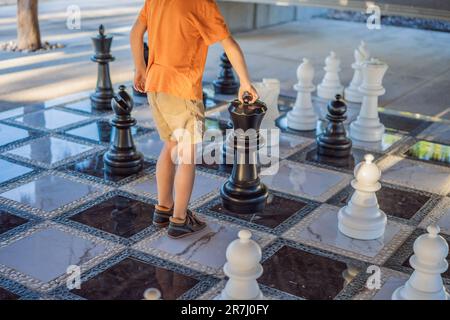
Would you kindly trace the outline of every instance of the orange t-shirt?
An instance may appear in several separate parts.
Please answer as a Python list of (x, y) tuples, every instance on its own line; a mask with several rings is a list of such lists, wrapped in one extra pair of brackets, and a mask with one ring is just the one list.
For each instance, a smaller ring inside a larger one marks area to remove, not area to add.
[(149, 53), (146, 82), (145, 88), (147, 92), (162, 92), (186, 99), (202, 100), (202, 79), (208, 51), (208, 46), (214, 43), (225, 39), (231, 35), (218, 7), (214, 0), (146, 0), (145, 4), (140, 13), (139, 20), (147, 26)]

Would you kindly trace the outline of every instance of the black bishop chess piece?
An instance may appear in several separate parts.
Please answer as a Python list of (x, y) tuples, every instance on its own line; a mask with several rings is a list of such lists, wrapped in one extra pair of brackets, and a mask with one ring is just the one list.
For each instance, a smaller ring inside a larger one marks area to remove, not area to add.
[(335, 100), (330, 101), (327, 107), (328, 113), (326, 117), (328, 121), (327, 127), (325, 128), (324, 132), (317, 137), (317, 159), (318, 161), (342, 167), (352, 167), (354, 164), (354, 159), (352, 155), (352, 141), (348, 138), (344, 124), (344, 122), (347, 118), (346, 114), (347, 106), (341, 95), (335, 95)]
[[(144, 42), (144, 47), (143, 54), (146, 67), (148, 66), (149, 52), (149, 48), (146, 42)], [(133, 86), (133, 95), (139, 97), (147, 97), (147, 95), (145, 92), (141, 92), (137, 91)]]
[(220, 65), (221, 69), (219, 74), (218, 79), (214, 80), (213, 83), (214, 90), (216, 94), (220, 94), (231, 95), (237, 94), (239, 87), (238, 83), (233, 72), (233, 68), (226, 54), (227, 53), (223, 53), (220, 58), (221, 62)]
[(100, 25), (99, 30), (99, 34), (95, 37), (92, 38), (93, 43), (95, 50), (95, 54), (90, 59), (98, 64), (98, 74), (96, 91), (90, 96), (92, 108), (98, 111), (111, 111), (111, 101), (114, 95), (114, 92), (110, 74), (109, 63), (116, 59), (111, 54), (111, 48), (113, 37), (109, 35), (105, 35), (105, 29), (103, 25)]
[(262, 138), (259, 133), (260, 126), (267, 109), (266, 105), (262, 102), (258, 100), (254, 103), (250, 104), (252, 97), (246, 94), (242, 105), (239, 100), (234, 100), (230, 105), (228, 109), (233, 123), (235, 132), (234, 137), (234, 163), (232, 172), (230, 177), (222, 186), (220, 191), (223, 207), (232, 212), (242, 214), (253, 214), (264, 210), (268, 196), (268, 189), (260, 180), (258, 172), (258, 151), (262, 146)]
[(114, 96), (111, 104), (116, 116), (110, 121), (112, 128), (110, 147), (104, 156), (105, 169), (109, 174), (124, 176), (137, 173), (143, 169), (143, 157), (142, 153), (138, 152), (134, 143), (131, 130), (132, 126), (136, 125), (137, 121), (130, 115), (134, 105), (132, 97), (126, 92), (126, 87), (122, 85), (119, 88), (120, 91)]

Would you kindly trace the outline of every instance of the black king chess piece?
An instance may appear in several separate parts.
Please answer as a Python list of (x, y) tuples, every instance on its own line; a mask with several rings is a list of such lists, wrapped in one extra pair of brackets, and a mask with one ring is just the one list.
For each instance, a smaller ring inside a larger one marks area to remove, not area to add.
[(259, 130), (262, 120), (267, 110), (266, 104), (258, 100), (254, 103), (250, 104), (252, 97), (248, 94), (244, 96), (244, 102), (242, 105), (239, 100), (234, 100), (230, 105), (228, 109), (235, 129), (234, 142), (234, 163), (232, 172), (230, 177), (222, 186), (220, 192), (224, 208), (232, 212), (242, 214), (253, 214), (264, 210), (268, 196), (268, 189), (260, 180), (257, 167), (258, 151), (262, 145)]
[(116, 116), (110, 121), (112, 127), (111, 140), (109, 150), (105, 153), (104, 158), (105, 170), (109, 173), (115, 175), (130, 175), (139, 172), (143, 166), (143, 155), (137, 151), (132, 136), (131, 127), (135, 125), (137, 121), (131, 117), (131, 112), (133, 108), (134, 104), (132, 97), (126, 92), (126, 87), (122, 85), (119, 88), (120, 91), (113, 97), (111, 104)]
[(239, 86), (234, 75), (232, 66), (226, 54), (227, 53), (223, 53), (220, 58), (221, 62), (220, 65), (221, 69), (219, 74), (218, 79), (214, 80), (213, 83), (215, 93), (218, 94), (234, 95), (238, 92)]
[(92, 37), (93, 44), (95, 49), (95, 54), (90, 59), (98, 64), (98, 74), (96, 91), (90, 96), (92, 108), (99, 111), (111, 111), (111, 101), (114, 95), (114, 92), (110, 75), (109, 63), (116, 59), (111, 54), (111, 46), (113, 37), (109, 35), (105, 35), (105, 30), (103, 25), (100, 25), (99, 29), (99, 33), (96, 37)]
[(347, 106), (342, 98), (339, 94), (335, 96), (335, 100), (330, 101), (327, 107), (328, 113), (326, 117), (329, 122), (323, 133), (317, 137), (317, 157), (319, 161), (323, 160), (326, 162), (330, 160), (340, 166), (347, 166), (354, 160), (352, 156), (352, 141), (347, 137), (346, 130), (344, 126), (344, 122), (347, 118), (346, 114)]
[[(144, 42), (144, 46), (143, 53), (144, 60), (146, 67), (148, 66), (149, 52), (149, 48), (146, 42)], [(138, 97), (147, 97), (147, 95), (144, 91), (144, 93), (137, 91), (133, 86), (133, 95), (134, 95)]]

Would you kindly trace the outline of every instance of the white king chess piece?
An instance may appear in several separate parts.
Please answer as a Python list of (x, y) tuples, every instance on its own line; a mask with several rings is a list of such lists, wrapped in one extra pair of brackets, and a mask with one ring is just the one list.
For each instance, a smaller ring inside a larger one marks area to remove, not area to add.
[(325, 61), (325, 65), (324, 69), (326, 72), (321, 84), (319, 84), (317, 92), (318, 97), (323, 98), (329, 100), (334, 99), (337, 94), (343, 95), (343, 91), (344, 87), (341, 84), (339, 76), (339, 72), (341, 71), (340, 66), (341, 61), (337, 58), (336, 53), (332, 51)]
[(256, 280), (263, 274), (263, 268), (260, 263), (262, 255), (261, 248), (255, 241), (251, 240), (252, 233), (247, 230), (241, 230), (238, 235), (239, 239), (231, 242), (226, 251), (227, 262), (224, 266), (224, 272), (229, 278), (221, 294), (220, 299), (225, 300), (260, 300), (264, 298)]
[(359, 115), (355, 121), (350, 124), (350, 136), (354, 139), (367, 142), (377, 142), (382, 140), (382, 137), (385, 131), (385, 127), (380, 122), (378, 111), (378, 97), (384, 94), (385, 90), (382, 85), (383, 78), (388, 68), (387, 64), (377, 59), (373, 58), (371, 60), (365, 62), (362, 69), (363, 81), (359, 89), (359, 90), (363, 95), (363, 99), (361, 109)]
[(315, 130), (318, 119), (312, 104), (311, 93), (315, 90), (315, 86), (313, 85), (314, 69), (310, 61), (304, 58), (302, 64), (298, 67), (297, 72), (298, 83), (294, 85), (294, 89), (298, 92), (296, 100), (293, 109), (287, 113), (287, 126), (292, 129), (296, 130), (305, 131)]
[(370, 54), (366, 47), (365, 41), (361, 41), (360, 45), (354, 52), (355, 62), (351, 65), (354, 70), (354, 74), (350, 84), (344, 91), (344, 96), (345, 100), (350, 102), (361, 103), (363, 99), (363, 94), (358, 90), (362, 83), (362, 72), (361, 70), (364, 62), (368, 60), (370, 56)]
[[(279, 117), (278, 101), (281, 89), (281, 82), (277, 79), (265, 78), (260, 82), (254, 83), (254, 86), (259, 95), (259, 99), (264, 102), (267, 106), (267, 110), (260, 127), (261, 129), (272, 130), (279, 130), (275, 124), (275, 120)], [(269, 131), (267, 135), (266, 143), (271, 146), (279, 145), (279, 139), (273, 139)]]
[(338, 228), (341, 233), (351, 238), (362, 240), (372, 240), (377, 239), (383, 236), (387, 222), (386, 214), (380, 210), (375, 192), (381, 188), (381, 184), (378, 182), (381, 176), (381, 172), (377, 165), (373, 163), (374, 158), (372, 154), (367, 154), (364, 161), (358, 164), (354, 170), (355, 179), (350, 182), (355, 191), (347, 205), (339, 210), (338, 215)]
[(448, 269), (448, 263), (446, 260), (449, 250), (446, 240), (439, 235), (440, 230), (438, 226), (432, 225), (427, 228), (427, 233), (418, 237), (413, 246), (414, 254), (409, 261), (414, 271), (406, 283), (395, 290), (392, 296), (392, 300), (450, 300), (450, 296), (444, 287), (441, 275)]

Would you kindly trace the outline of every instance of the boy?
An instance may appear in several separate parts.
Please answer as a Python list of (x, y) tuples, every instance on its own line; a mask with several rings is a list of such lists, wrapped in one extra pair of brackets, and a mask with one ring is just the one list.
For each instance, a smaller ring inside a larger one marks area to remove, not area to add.
[[(251, 84), (246, 64), (241, 49), (231, 35), (215, 1), (211, 0), (147, 0), (131, 30), (130, 41), (135, 67), (134, 88), (141, 92), (147, 92), (150, 105), (160, 138), (165, 142), (157, 162), (156, 171), (158, 202), (154, 212), (153, 223), (160, 227), (168, 226), (168, 236), (172, 238), (180, 238), (196, 233), (205, 228), (206, 224), (193, 214), (188, 208), (195, 177), (195, 144), (201, 141), (204, 123), (204, 106), (202, 102), (202, 79), (209, 45), (217, 42), (221, 43), (240, 80), (239, 100), (245, 91), (251, 93), (254, 101), (259, 97)], [(149, 58), (147, 69), (143, 56), (143, 35), (148, 32)], [(172, 159), (172, 155), (177, 152), (177, 166)]]

